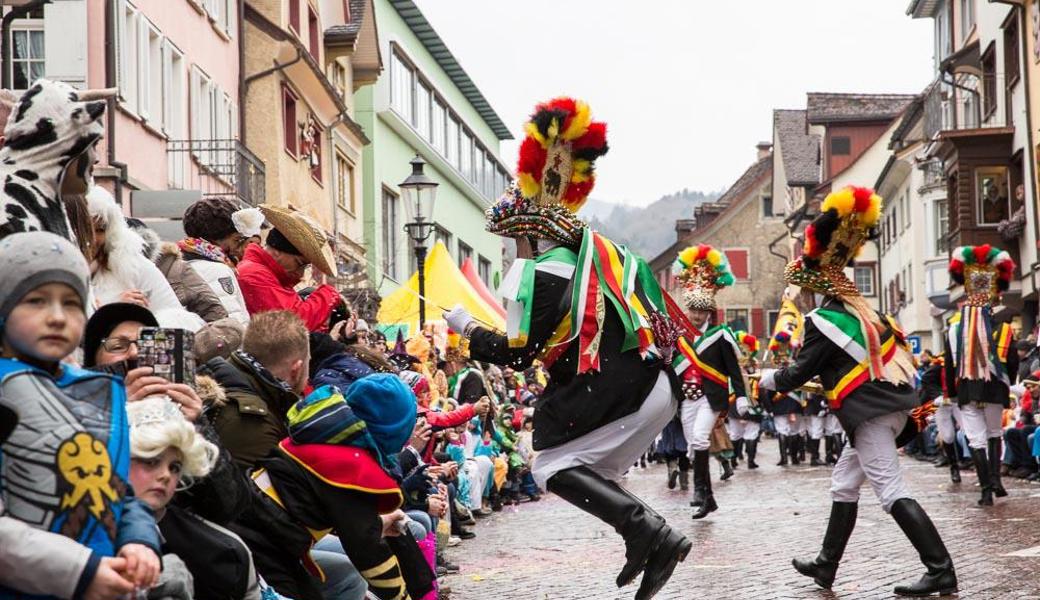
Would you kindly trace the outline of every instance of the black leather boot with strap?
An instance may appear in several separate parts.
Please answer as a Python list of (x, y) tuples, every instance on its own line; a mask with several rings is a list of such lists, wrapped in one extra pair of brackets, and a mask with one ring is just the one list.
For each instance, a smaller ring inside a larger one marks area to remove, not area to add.
[(987, 456), (986, 450), (973, 448), (970, 450), (981, 490), (981, 496), (978, 502), (978, 506), (993, 506), (993, 499), (992, 480), (989, 471), (989, 462)]
[(944, 451), (950, 471), (951, 479), (952, 483), (961, 483), (961, 478), (956, 443), (944, 445)]
[(823, 466), (826, 464), (820, 460), (820, 438), (809, 439), (809, 450), (811, 457), (810, 466)]
[(710, 458), (708, 450), (696, 450), (694, 456), (694, 461), (693, 466), (695, 491), (699, 485), (701, 492), (702, 502), (692, 516), (693, 519), (700, 519), (706, 517), (709, 513), (718, 509), (718, 506), (713, 496), (710, 477), (709, 458)]
[(891, 514), (919, 554), (921, 561), (926, 566), (927, 571), (918, 582), (910, 585), (896, 586), (893, 591), (897, 596), (923, 597), (935, 594), (942, 596), (957, 593), (958, 583), (952, 560), (936, 528), (921, 506), (914, 499), (902, 498), (893, 504)]
[(832, 502), (831, 512), (821, 550), (816, 558), (810, 561), (793, 559), (792, 564), (799, 573), (812, 578), (816, 584), (825, 589), (831, 589), (839, 564), (855, 525), (858, 513), (858, 503), (850, 502)]
[(671, 528), (667, 526), (663, 518), (621, 487), (603, 478), (585, 466), (580, 466), (558, 472), (547, 481), (547, 489), (582, 510), (613, 526), (616, 532), (624, 539), (626, 547), (626, 562), (616, 582), (619, 588), (632, 582), (644, 568), (654, 549), (668, 539)]
[(756, 469), (760, 467), (755, 461), (757, 454), (757, 450), (758, 440), (746, 440), (747, 464), (748, 469)]
[(991, 485), (993, 492), (996, 497), (1006, 497), (1008, 493), (1003, 486), (1001, 478), (1002, 454), (1002, 438), (998, 437), (988, 438), (988, 455), (990, 470)]
[(788, 436), (778, 434), (778, 444), (780, 459), (776, 466), (787, 466), (788, 464), (787, 446), (788, 442)]

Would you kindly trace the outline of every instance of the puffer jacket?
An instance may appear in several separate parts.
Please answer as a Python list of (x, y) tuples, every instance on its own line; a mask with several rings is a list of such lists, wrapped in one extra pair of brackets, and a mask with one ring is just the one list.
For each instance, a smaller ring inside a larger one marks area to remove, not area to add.
[(155, 255), (150, 257), (169, 282), (180, 303), (189, 311), (200, 316), (205, 322), (209, 323), (229, 316), (228, 311), (206, 281), (183, 258), (180, 250), (175, 243), (164, 242), (156, 248)]
[(182, 256), (186, 263), (192, 267), (196, 272), (207, 284), (223, 305), (229, 316), (239, 321), (244, 325), (248, 325), (250, 317), (237, 276), (232, 267), (223, 262), (217, 261), (202, 255), (184, 251)]

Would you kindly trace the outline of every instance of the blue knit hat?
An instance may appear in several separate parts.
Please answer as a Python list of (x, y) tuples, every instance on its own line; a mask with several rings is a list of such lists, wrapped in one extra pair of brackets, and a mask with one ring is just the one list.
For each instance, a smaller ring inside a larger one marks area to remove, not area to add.
[(377, 445), (379, 453), (386, 457), (395, 455), (402, 450), (410, 438), (416, 422), (417, 404), (415, 394), (394, 374), (378, 373), (363, 377), (352, 384), (347, 392), (346, 401), (356, 416), (365, 422), (368, 432)]

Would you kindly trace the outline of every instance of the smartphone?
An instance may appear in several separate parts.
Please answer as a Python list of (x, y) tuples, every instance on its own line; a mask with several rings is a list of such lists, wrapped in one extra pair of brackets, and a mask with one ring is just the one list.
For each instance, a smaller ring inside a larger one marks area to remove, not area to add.
[(195, 377), (194, 332), (182, 329), (151, 327), (145, 327), (140, 330), (137, 343), (138, 349), (138, 366), (148, 366), (153, 368), (153, 375), (164, 378), (172, 383), (181, 383), (194, 387)]
[(102, 365), (97, 365), (90, 368), (90, 370), (119, 376), (125, 378), (128, 372), (139, 366), (139, 365), (136, 359), (128, 359), (119, 361)]

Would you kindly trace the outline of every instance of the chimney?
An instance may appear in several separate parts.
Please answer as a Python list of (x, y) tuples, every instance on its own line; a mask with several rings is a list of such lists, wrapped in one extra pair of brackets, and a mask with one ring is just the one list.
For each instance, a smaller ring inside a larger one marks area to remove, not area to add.
[(771, 142), (759, 142), (756, 146), (757, 156), (756, 160), (761, 160), (765, 158), (771, 154), (772, 150), (772, 146)]

